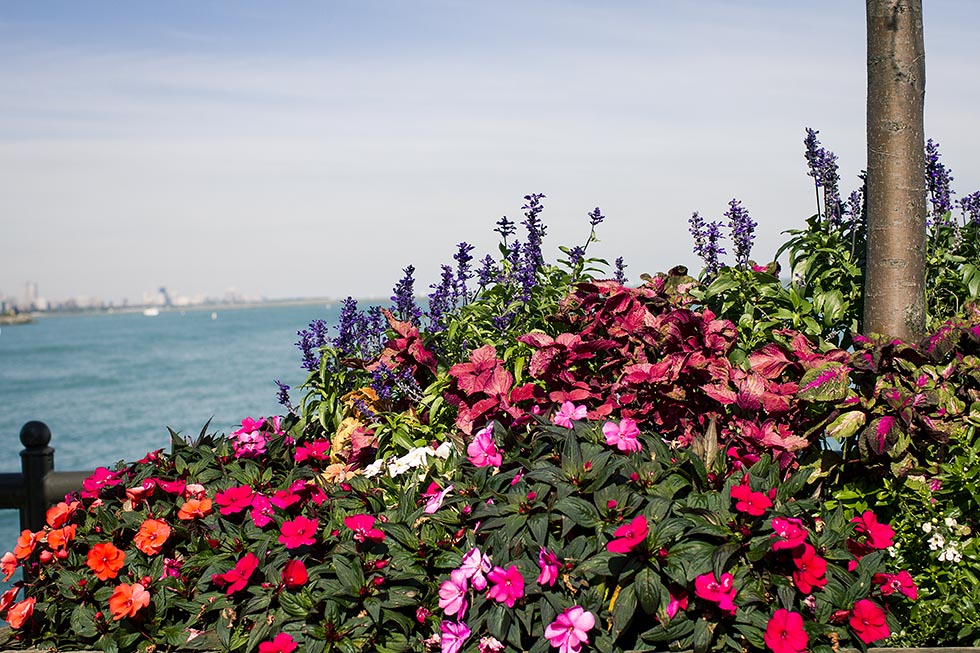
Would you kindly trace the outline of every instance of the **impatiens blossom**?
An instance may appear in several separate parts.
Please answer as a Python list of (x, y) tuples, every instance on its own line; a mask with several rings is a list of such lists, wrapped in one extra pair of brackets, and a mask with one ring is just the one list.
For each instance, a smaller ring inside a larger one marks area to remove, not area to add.
[(640, 514), (635, 517), (630, 523), (620, 526), (614, 533), (615, 538), (607, 544), (607, 551), (614, 553), (627, 553), (643, 542), (649, 533), (649, 528), (648, 523), (644, 515)]
[(221, 574), (216, 574), (212, 576), (212, 581), (220, 585), (226, 585), (226, 594), (230, 596), (246, 587), (252, 575), (258, 567), (259, 562), (257, 557), (254, 553), (248, 552), (238, 561), (232, 569)]
[(81, 504), (77, 500), (69, 504), (63, 501), (51, 507), (46, 511), (46, 522), (49, 527), (53, 529), (58, 529), (65, 525), (71, 518)]
[(111, 543), (98, 543), (91, 548), (88, 553), (86, 563), (89, 568), (93, 571), (98, 579), (103, 581), (115, 578), (124, 564), (126, 555), (124, 551), (120, 550)]
[(324, 461), (329, 459), (330, 440), (322, 440), (320, 441), (315, 441), (296, 447), (294, 454), (295, 463), (302, 463), (309, 459), (320, 461)]
[(261, 416), (257, 421), (247, 416), (242, 422), (242, 427), (228, 436), (235, 449), (235, 456), (239, 458), (257, 458), (265, 453), (267, 441), (267, 434), (262, 431), (265, 421)]
[(571, 401), (566, 401), (561, 404), (559, 410), (552, 416), (552, 423), (569, 429), (573, 427), (572, 420), (581, 420), (585, 418), (587, 414), (587, 410), (585, 406), (575, 406)]
[(807, 649), (809, 638), (803, 627), (803, 618), (799, 613), (780, 608), (775, 611), (768, 623), (764, 637), (765, 644), (775, 653), (804, 653)]
[(548, 586), (554, 586), (559, 576), (560, 563), (556, 555), (542, 547), (539, 552), (539, 566), (541, 571), (537, 579), (537, 583)]
[(123, 482), (116, 473), (104, 467), (98, 467), (93, 473), (83, 481), (83, 489), (80, 495), (84, 498), (97, 498), (100, 491), (105, 487), (110, 487)]
[(436, 490), (435, 492), (422, 496), (427, 496), (426, 504), (423, 510), (424, 514), (433, 514), (438, 511), (447, 495), (454, 490), (454, 485), (449, 485), (448, 487), (442, 490)]
[(268, 497), (260, 493), (255, 493), (251, 501), (250, 516), (255, 526), (259, 528), (263, 528), (271, 522), (274, 515), (275, 514), (272, 503)]
[(698, 597), (718, 604), (719, 608), (726, 612), (733, 613), (737, 610), (734, 601), (736, 590), (734, 583), (734, 577), (729, 573), (723, 573), (720, 579), (716, 578), (713, 571), (699, 576), (695, 580), (695, 592)]
[(903, 570), (896, 574), (891, 574), (883, 573), (874, 575), (873, 581), (880, 586), (882, 595), (889, 596), (898, 591), (909, 599), (916, 600), (918, 595), (918, 589), (909, 571)]
[(211, 499), (205, 497), (204, 499), (193, 498), (187, 499), (181, 506), (178, 512), (179, 519), (188, 521), (205, 517), (212, 512), (213, 503)]
[(286, 588), (291, 589), (296, 589), (306, 584), (308, 580), (308, 573), (305, 565), (303, 561), (298, 559), (291, 559), (286, 564), (282, 573), (283, 583)]
[(524, 579), (516, 565), (512, 565), (506, 569), (497, 566), (486, 576), (491, 585), (487, 594), (487, 598), (506, 604), (510, 609), (515, 605), (516, 601), (524, 596)]
[(220, 514), (226, 516), (239, 513), (250, 508), (252, 504), (252, 500), (255, 493), (251, 487), (246, 485), (227, 488), (229, 489), (222, 492), (215, 493), (214, 501), (219, 507)]
[(13, 605), (21, 589), (21, 584), (16, 584), (4, 592), (0, 597), (0, 613), (4, 612)]
[(135, 546), (142, 552), (147, 555), (158, 555), (171, 534), (171, 528), (165, 521), (157, 519), (146, 519), (141, 525), (133, 539)]
[(35, 533), (25, 528), (21, 533), (14, 548), (13, 553), (17, 559), (22, 560), (28, 559), (36, 546), (40, 533)]
[(470, 636), (471, 631), (465, 623), (459, 622), (454, 622), (444, 621), (440, 623), (441, 637), (441, 653), (457, 653), (462, 647), (466, 639)]
[(278, 541), (288, 549), (291, 549), (306, 545), (313, 545), (318, 528), (318, 521), (303, 516), (299, 516), (294, 519), (284, 522), (281, 527)]
[(890, 636), (890, 630), (886, 622), (886, 616), (884, 610), (870, 599), (863, 599), (856, 602), (850, 616), (849, 625), (866, 645)]
[(490, 636), (485, 636), (480, 639), (478, 646), (478, 653), (499, 653), (505, 649), (505, 645), (494, 637)]
[(672, 619), (679, 611), (687, 609), (689, 603), (687, 591), (682, 588), (671, 587), (669, 591), (670, 600), (665, 610), (668, 619)]
[(345, 517), (344, 522), (345, 526), (354, 532), (354, 540), (361, 542), (369, 541), (376, 542), (382, 542), (385, 538), (385, 534), (379, 529), (373, 527), (376, 517), (365, 514), (359, 514)]
[(498, 451), (492, 435), (492, 426), (488, 426), (476, 433), (473, 439), (467, 447), (467, 453), (468, 459), (475, 467), (484, 467), (488, 466), (499, 467), (502, 463), (502, 455)]
[(579, 606), (573, 606), (557, 616), (554, 622), (545, 627), (545, 636), (553, 647), (558, 649), (559, 653), (579, 653), (583, 644), (588, 641), (588, 633), (595, 625), (594, 615)]
[(765, 493), (752, 491), (748, 484), (741, 484), (732, 486), (730, 493), (731, 498), (736, 500), (735, 509), (752, 516), (760, 516), (764, 514), (766, 510), (772, 507), (772, 501)]
[(57, 529), (49, 530), (47, 537), (47, 545), (53, 551), (65, 550), (67, 546), (76, 536), (77, 524), (70, 524)]
[(273, 640), (260, 643), (258, 649), (258, 653), (293, 653), (297, 648), (297, 644), (289, 634), (280, 632)]
[(4, 574), (3, 582), (7, 582), (17, 570), (19, 564), (17, 558), (13, 553), (8, 551), (0, 558), (0, 573)]
[(7, 614), (7, 623), (14, 629), (20, 629), (26, 624), (33, 614), (36, 601), (35, 597), (30, 597), (10, 607)]
[(459, 569), (471, 583), (475, 590), (481, 591), (487, 587), (487, 580), (485, 574), (489, 572), (493, 567), (490, 557), (483, 555), (479, 548), (474, 547), (463, 556), (461, 565)]
[(602, 429), (605, 439), (606, 444), (610, 446), (614, 446), (620, 451), (624, 453), (632, 453), (639, 452), (642, 447), (637, 438), (640, 434), (640, 432), (636, 421), (630, 418), (623, 418), (618, 425), (613, 422), (606, 422)]
[(803, 527), (801, 519), (793, 518), (785, 518), (775, 517), (770, 521), (774, 531), (773, 537), (776, 538), (771, 547), (773, 551), (788, 549), (793, 549), (803, 544), (806, 540), (808, 533)]
[(800, 592), (808, 594), (814, 590), (824, 587), (827, 583), (826, 575), (827, 565), (826, 560), (816, 554), (815, 549), (809, 544), (804, 544), (802, 550), (794, 550), (794, 556), (793, 561), (796, 569), (793, 573), (793, 580)]
[(894, 530), (887, 524), (882, 524), (878, 522), (876, 517), (872, 511), (865, 511), (861, 516), (852, 518), (851, 522), (856, 524), (855, 529), (855, 533), (859, 536), (864, 536), (866, 545), (872, 549), (885, 549), (893, 544)]
[(108, 601), (113, 620), (120, 620), (126, 617), (135, 617), (138, 612), (149, 605), (150, 599), (150, 594), (141, 583), (129, 584), (124, 583), (117, 586)]
[(468, 605), (467, 595), (468, 589), (468, 580), (463, 571), (458, 569), (451, 572), (450, 579), (440, 584), (438, 605), (444, 611), (447, 616), (456, 616), (460, 619), (464, 618)]

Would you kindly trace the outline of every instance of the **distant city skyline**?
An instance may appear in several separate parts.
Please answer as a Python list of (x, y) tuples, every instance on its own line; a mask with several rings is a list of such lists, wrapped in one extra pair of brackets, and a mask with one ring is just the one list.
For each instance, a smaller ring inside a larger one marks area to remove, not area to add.
[[(863, 3), (846, 0), (809, 3), (768, 0), (681, 2), (545, 0), (470, 3), (451, 0), (295, 2), (120, 3), (56, 1), (0, 4), (0, 296), (19, 297), (29, 282), (50, 302), (85, 296), (130, 302), (163, 285), (187, 296), (221, 296), (229, 287), (254, 297), (385, 297), (409, 264), (417, 266), (417, 293), (423, 295), (462, 240), (475, 244), (475, 255), (497, 251), (493, 225), (503, 214), (519, 222), (523, 194), (545, 192), (546, 253), (554, 260), (558, 244), (579, 245), (588, 234), (588, 212), (598, 205), (607, 217), (591, 255), (625, 258), (629, 280), (682, 263), (698, 270), (686, 226), (692, 211), (717, 220), (736, 196), (759, 224), (754, 259), (771, 257), (786, 229), (797, 228), (814, 212), (813, 190), (803, 157), (804, 128), (818, 129), (824, 146), (838, 153), (844, 194), (855, 188), (865, 161), (865, 31)], [(931, 0), (925, 3), (926, 135), (938, 141), (960, 196), (980, 188), (980, 69), (980, 44), (975, 37), (980, 3)]]

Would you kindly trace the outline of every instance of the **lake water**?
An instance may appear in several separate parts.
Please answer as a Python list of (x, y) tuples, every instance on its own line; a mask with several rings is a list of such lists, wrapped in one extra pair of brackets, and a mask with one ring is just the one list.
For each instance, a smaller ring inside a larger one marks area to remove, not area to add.
[[(267, 416), (284, 412), (277, 400), (276, 378), (295, 388), (307, 378), (296, 346), (297, 332), (317, 318), (335, 324), (340, 307), (313, 306), (281, 306), (241, 309), (218, 308), (212, 320), (212, 310), (164, 311), (152, 318), (139, 313), (41, 318), (30, 324), (2, 327), (0, 334), (0, 448), (0, 472), (20, 472), (20, 427), (29, 420), (41, 420), (51, 428), (56, 470), (90, 470), (122, 460), (137, 460), (149, 451), (169, 447), (168, 426), (187, 435), (196, 435), (210, 418), (212, 431), (230, 433), (245, 416)], [(0, 509), (0, 553), (12, 550), (19, 532), (19, 512)]]

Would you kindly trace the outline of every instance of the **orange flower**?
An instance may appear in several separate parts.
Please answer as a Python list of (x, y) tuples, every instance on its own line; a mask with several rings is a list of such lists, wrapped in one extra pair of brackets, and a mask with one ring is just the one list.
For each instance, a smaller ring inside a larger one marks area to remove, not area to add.
[(53, 529), (59, 528), (65, 525), (73, 515), (79, 506), (79, 502), (75, 501), (70, 504), (65, 502), (61, 502), (56, 505), (49, 508), (46, 514), (46, 521), (49, 527)]
[(125, 559), (125, 553), (110, 543), (100, 543), (93, 546), (90, 550), (87, 557), (87, 566), (95, 572), (96, 577), (103, 581), (114, 578), (118, 575), (119, 570), (123, 567)]
[(75, 523), (58, 529), (51, 530), (47, 536), (47, 543), (49, 548), (53, 551), (60, 549), (65, 549), (69, 543), (75, 538), (77, 526)]
[(132, 585), (124, 584), (117, 586), (109, 600), (109, 607), (114, 620), (119, 620), (125, 617), (135, 617), (138, 612), (149, 604), (150, 594), (140, 582)]
[(7, 582), (15, 572), (19, 564), (16, 556), (11, 552), (5, 552), (0, 559), (0, 573), (4, 574), (3, 582)]
[(18, 629), (24, 625), (33, 614), (36, 599), (32, 597), (24, 600), (14, 605), (8, 610), (7, 621), (11, 628)]
[(171, 528), (165, 521), (156, 519), (147, 519), (141, 525), (138, 531), (134, 537), (134, 542), (137, 548), (147, 555), (156, 555), (160, 553), (164, 544), (169, 537), (171, 532)]
[(212, 500), (208, 498), (191, 498), (186, 500), (179, 510), (178, 514), (178, 518), (182, 520), (191, 520), (197, 518), (202, 518), (212, 512)]
[(37, 542), (38, 534), (25, 529), (19, 536), (13, 552), (17, 559), (22, 560), (27, 559), (33, 551)]

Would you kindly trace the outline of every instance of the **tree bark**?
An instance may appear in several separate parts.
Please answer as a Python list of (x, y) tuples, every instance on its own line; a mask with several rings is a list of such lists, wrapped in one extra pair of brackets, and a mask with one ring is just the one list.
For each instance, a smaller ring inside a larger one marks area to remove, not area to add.
[(863, 331), (908, 340), (921, 338), (925, 329), (925, 237), (926, 199), (923, 114), (925, 91), (925, 63), (922, 20), (922, 0), (866, 0), (868, 89), (867, 95), (867, 263), (865, 286)]

